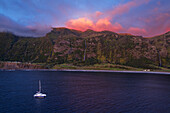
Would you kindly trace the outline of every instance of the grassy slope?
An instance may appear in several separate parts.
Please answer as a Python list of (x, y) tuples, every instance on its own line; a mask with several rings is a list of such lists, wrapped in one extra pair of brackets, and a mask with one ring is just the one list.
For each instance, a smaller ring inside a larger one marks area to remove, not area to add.
[[(123, 65), (107, 64), (98, 64), (87, 66), (77, 66), (70, 64), (59, 64), (61, 65), (56, 65), (50, 69), (68, 69), (83, 70), (108, 70), (123, 71), (144, 71), (144, 69), (142, 68), (137, 68)], [(170, 72), (170, 69), (165, 68), (161, 67), (157, 67), (157, 69), (152, 69), (149, 71), (153, 71), (160, 72), (158, 71), (163, 72)]]

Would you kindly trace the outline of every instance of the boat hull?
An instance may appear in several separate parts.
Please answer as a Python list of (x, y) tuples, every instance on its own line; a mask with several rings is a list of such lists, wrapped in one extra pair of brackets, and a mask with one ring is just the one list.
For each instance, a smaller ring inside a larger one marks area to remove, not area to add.
[(36, 98), (45, 98), (46, 96), (47, 95), (40, 92), (38, 92), (33, 96)]
[(45, 96), (34, 96), (34, 98), (38, 98), (41, 99), (47, 97)]
[(45, 98), (46, 96), (46, 94), (41, 93), (41, 81), (39, 79), (39, 90), (35, 95), (34, 93), (34, 98)]

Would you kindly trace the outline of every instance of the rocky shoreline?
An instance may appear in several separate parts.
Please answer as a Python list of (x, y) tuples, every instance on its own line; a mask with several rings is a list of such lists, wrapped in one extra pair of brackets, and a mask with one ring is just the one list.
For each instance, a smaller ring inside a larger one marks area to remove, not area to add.
[(170, 75), (170, 72), (158, 72), (154, 71), (156, 72), (152, 71), (122, 71), (108, 70), (81, 70), (67, 69), (0, 69), (0, 71), (54, 71), (69, 72), (89, 72), (100, 73), (98, 72), (105, 73), (129, 73), (144, 74), (157, 74)]
[(7, 70), (17, 70), (24, 69), (22, 70), (27, 69), (44, 69), (44, 67), (40, 65), (37, 65), (29, 63), (28, 63), (14, 62), (0, 62), (0, 69)]
[(170, 72), (166, 72), (150, 71), (127, 71), (121, 70), (123, 71), (111, 70), (96, 70), (92, 69), (94, 70), (82, 69), (47, 69), (40, 65), (28, 63), (14, 62), (0, 62), (0, 71), (56, 71), (71, 72), (92, 72), (99, 73), (97, 72), (106, 73), (136, 73), (141, 74), (139, 73), (154, 74), (165, 74), (170, 75)]

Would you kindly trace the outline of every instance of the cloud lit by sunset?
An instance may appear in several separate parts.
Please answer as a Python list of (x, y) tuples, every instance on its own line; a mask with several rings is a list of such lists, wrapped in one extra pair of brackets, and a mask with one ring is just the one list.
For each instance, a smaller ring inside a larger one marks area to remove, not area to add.
[[(34, 0), (25, 1), (15, 0), (11, 1), (1, 0), (0, 3), (0, 31), (10, 31), (20, 35), (41, 36), (45, 35), (45, 33), (49, 32), (51, 27), (67, 27), (73, 29), (84, 31), (90, 29), (98, 31), (107, 30), (119, 33), (130, 33), (136, 35), (148, 36), (152, 36), (164, 33), (170, 30), (170, 14), (169, 5), (170, 1), (166, 0), (165, 1), (155, 0), (128, 0), (122, 1), (120, 0), (116, 1), (110, 0), (106, 1), (104, 0), (97, 1), (99, 0), (66, 0), (62, 1)], [(14, 5), (16, 7), (10, 7)], [(23, 32), (27, 32), (24, 35)]]

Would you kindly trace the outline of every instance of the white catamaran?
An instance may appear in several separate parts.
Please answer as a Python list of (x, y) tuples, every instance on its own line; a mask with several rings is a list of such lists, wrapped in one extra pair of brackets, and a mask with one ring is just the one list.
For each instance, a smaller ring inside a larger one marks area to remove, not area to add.
[(35, 99), (36, 98), (45, 98), (46, 96), (46, 94), (41, 93), (41, 81), (39, 79), (39, 91), (36, 92), (38, 93), (34, 94)]

